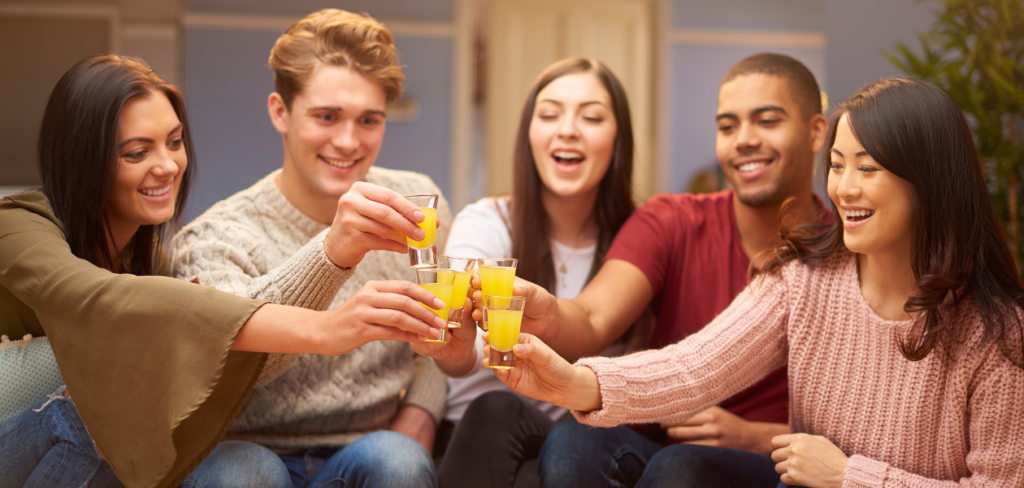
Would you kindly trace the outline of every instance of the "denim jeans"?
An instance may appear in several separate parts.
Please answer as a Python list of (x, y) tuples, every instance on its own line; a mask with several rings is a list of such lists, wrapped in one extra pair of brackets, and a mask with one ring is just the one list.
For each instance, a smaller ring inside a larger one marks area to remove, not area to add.
[(581, 487), (585, 488), (624, 487), (652, 488), (657, 487), (757, 487), (773, 488), (779, 484), (779, 476), (774, 470), (775, 463), (767, 456), (738, 450), (681, 444), (664, 447), (623, 426), (612, 428), (595, 428), (580, 424), (572, 417), (556, 423), (552, 428), (540, 454), (541, 484), (546, 487)]
[(407, 436), (389, 431), (380, 431), (367, 435), (339, 450), (311, 449), (298, 453), (279, 456), (257, 444), (240, 441), (224, 441), (191, 473), (182, 486), (189, 488), (246, 486), (311, 488), (330, 487), (348, 488), (359, 487), (437, 487), (437, 482), (432, 458), (423, 446)]
[(123, 487), (107, 462), (103, 461), (71, 398), (62, 396), (66, 387), (62, 387), (54, 393), (0, 425), (0, 487)]

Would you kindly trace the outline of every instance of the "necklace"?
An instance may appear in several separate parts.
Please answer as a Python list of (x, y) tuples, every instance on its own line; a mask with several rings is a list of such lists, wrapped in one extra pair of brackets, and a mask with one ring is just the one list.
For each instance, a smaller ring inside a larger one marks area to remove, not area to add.
[(562, 257), (562, 259), (558, 259), (558, 265), (556, 269), (560, 275), (558, 281), (561, 288), (567, 288), (567, 281), (565, 277), (568, 271), (566, 264), (569, 261), (582, 251), (583, 252), (589, 251), (591, 248), (573, 248), (562, 245), (555, 247), (566, 251)]

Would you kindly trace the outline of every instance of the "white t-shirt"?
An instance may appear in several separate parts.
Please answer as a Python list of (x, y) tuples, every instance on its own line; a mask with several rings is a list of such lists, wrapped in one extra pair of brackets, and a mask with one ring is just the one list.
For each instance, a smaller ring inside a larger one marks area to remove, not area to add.
[[(443, 254), (470, 258), (511, 257), (512, 247), (509, 230), (505, 223), (510, 219), (508, 198), (484, 198), (463, 208), (454, 219)], [(462, 378), (448, 378), (447, 412), (446, 419), (458, 423), (471, 401), (486, 392), (497, 390), (513, 391), (505, 385), (490, 371), (481, 367), (484, 343), (481, 334), (477, 334), (477, 361), (472, 374)], [(553, 259), (556, 267), (556, 297), (560, 299), (573, 299), (584, 287), (597, 247), (574, 249), (552, 240)], [(556, 421), (566, 414), (566, 409), (523, 396), (521, 397)]]

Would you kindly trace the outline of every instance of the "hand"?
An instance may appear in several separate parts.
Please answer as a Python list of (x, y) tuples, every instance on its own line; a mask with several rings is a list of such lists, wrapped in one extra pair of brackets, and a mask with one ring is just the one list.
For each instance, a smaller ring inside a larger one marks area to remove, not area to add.
[(391, 190), (364, 182), (356, 182), (339, 200), (335, 217), (325, 241), (324, 250), (330, 260), (339, 267), (351, 267), (357, 265), (368, 251), (375, 250), (382, 250), (404, 253), (408, 250), (406, 236), (421, 240), (425, 235), (424, 231), (416, 224), (424, 220), (423, 213), (403, 196)]
[(763, 422), (750, 422), (720, 407), (715, 406), (695, 415), (686, 421), (676, 424), (664, 425), (670, 438), (681, 440), (685, 443), (743, 450), (766, 455), (772, 452), (771, 439), (775, 436), (789, 433), (788, 425)]
[[(546, 321), (551, 310), (557, 309), (557, 299), (544, 288), (526, 280), (516, 277), (514, 282), (513, 291), (513, 296), (525, 296), (526, 300), (521, 327), (522, 332), (540, 336), (546, 332)], [(480, 285), (478, 273), (474, 272), (471, 282), (471, 295), (473, 299), (473, 319), (482, 324), (483, 316), (483, 297)]]
[[(443, 366), (441, 362), (463, 362), (467, 356), (472, 356), (467, 365), (470, 369), (476, 357), (475, 342), (477, 333), (475, 324), (467, 314), (462, 314), (461, 327), (448, 329), (450, 340), (445, 343), (429, 342), (411, 343), (412, 350), (421, 355), (432, 357), (441, 369), (447, 374), (454, 376), (460, 376), (460, 374), (450, 371)], [(466, 298), (466, 304), (469, 305), (470, 300)]]
[[(397, 281), (370, 281), (338, 308), (322, 312), (327, 320), (321, 325), (320, 354), (337, 355), (346, 353), (373, 340), (392, 340), (419, 343), (419, 337), (440, 337), (440, 328), (447, 324), (431, 310), (424, 307), (422, 302), (439, 309), (445, 305), (430, 292), (410, 282)], [(338, 330), (344, 328), (344, 333)]]
[(396, 414), (391, 423), (388, 430), (405, 435), (415, 440), (425, 447), (428, 453), (432, 453), (433, 446), (436, 433), (436, 429), (434, 421), (430, 413), (417, 406), (409, 404), (404, 404)]
[[(517, 360), (516, 368), (509, 370), (494, 370), (495, 375), (510, 388), (526, 396), (578, 411), (591, 411), (601, 407), (600, 393), (596, 374), (589, 368), (572, 366), (536, 337), (526, 333), (521, 333), (517, 344), (512, 348)], [(489, 363), (489, 344), (484, 349), (484, 367)], [(485, 333), (484, 340), (489, 337)]]
[(848, 457), (834, 444), (825, 437), (800, 433), (775, 436), (771, 442), (774, 449), (770, 457), (777, 463), (776, 470), (781, 476), (781, 481), (789, 485), (805, 486), (809, 488), (828, 487), (842, 487), (845, 468), (848, 462)]

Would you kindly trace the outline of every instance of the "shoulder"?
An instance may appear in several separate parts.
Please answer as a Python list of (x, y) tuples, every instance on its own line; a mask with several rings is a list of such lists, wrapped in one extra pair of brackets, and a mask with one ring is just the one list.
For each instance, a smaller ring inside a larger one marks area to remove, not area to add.
[(638, 208), (637, 213), (646, 214), (660, 217), (664, 219), (672, 219), (678, 221), (679, 219), (700, 221), (712, 217), (728, 216), (731, 206), (732, 190), (726, 190), (708, 194), (693, 194), (689, 193), (679, 194), (662, 193), (654, 196)]
[(787, 287), (797, 290), (819, 291), (829, 293), (837, 288), (843, 288), (856, 287), (858, 283), (856, 271), (856, 261), (855, 254), (847, 250), (843, 249), (820, 261), (811, 263), (799, 259), (795, 259), (785, 264), (775, 273), (761, 275), (767, 280), (775, 279), (786, 283)]
[(424, 174), (412, 171), (391, 169), (373, 166), (367, 174), (366, 178), (367, 182), (393, 190), (406, 195), (418, 193), (436, 193), (440, 194), (440, 190), (430, 177)]
[(509, 216), (509, 201), (507, 198), (485, 197), (475, 202), (468, 204), (457, 214), (456, 219), (463, 220), (480, 220), (504, 222), (508, 220)]
[(252, 186), (216, 203), (180, 230), (174, 237), (170, 246), (173, 252), (186, 243), (209, 239), (220, 240), (242, 240), (249, 238), (256, 240), (265, 226), (259, 223), (270, 215), (277, 215), (279, 212), (270, 192), (276, 191), (273, 180), (277, 173), (276, 171)]
[(49, 202), (43, 192), (38, 190), (7, 196), (0, 199), (0, 235), (10, 233), (34, 230), (39, 230), (46, 228), (57, 231), (63, 236), (63, 225), (55, 215)]

